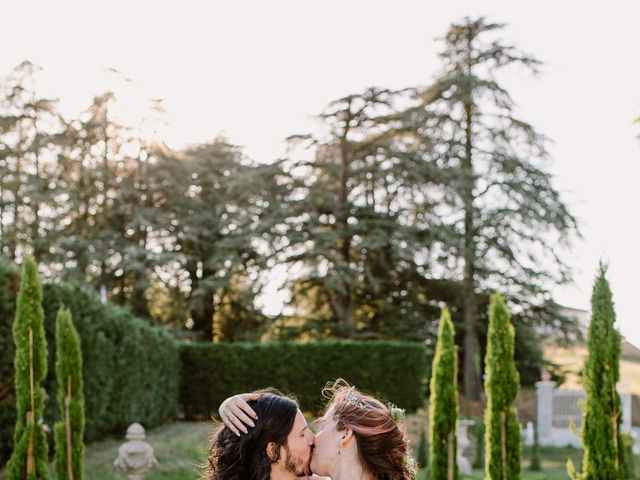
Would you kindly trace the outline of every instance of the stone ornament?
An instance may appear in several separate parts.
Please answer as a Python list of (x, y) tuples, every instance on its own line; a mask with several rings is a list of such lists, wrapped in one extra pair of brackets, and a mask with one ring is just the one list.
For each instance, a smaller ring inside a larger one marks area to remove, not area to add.
[(127, 441), (119, 447), (118, 456), (114, 463), (115, 467), (122, 470), (126, 473), (128, 480), (142, 480), (146, 471), (151, 468), (155, 467), (158, 463), (154, 455), (153, 449), (149, 444), (144, 441), (145, 435), (145, 429), (138, 423), (134, 423), (128, 427), (126, 435)]
[(476, 423), (472, 420), (468, 419), (462, 419), (458, 421), (456, 436), (457, 434), (457, 457), (456, 459), (459, 472), (465, 475), (470, 475), (472, 472), (470, 461), (464, 455), (464, 450), (468, 448), (471, 443), (468, 437), (468, 428)]

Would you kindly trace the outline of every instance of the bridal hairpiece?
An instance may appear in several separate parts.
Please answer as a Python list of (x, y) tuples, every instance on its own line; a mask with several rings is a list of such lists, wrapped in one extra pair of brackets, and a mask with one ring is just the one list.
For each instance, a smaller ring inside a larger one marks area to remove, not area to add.
[(391, 403), (388, 403), (387, 406), (389, 413), (390, 417), (397, 423), (399, 423), (404, 420), (405, 416), (405, 410)]
[(350, 405), (366, 411), (370, 411), (371, 407), (360, 400), (360, 399), (356, 394), (353, 385), (349, 390), (345, 397), (345, 402)]

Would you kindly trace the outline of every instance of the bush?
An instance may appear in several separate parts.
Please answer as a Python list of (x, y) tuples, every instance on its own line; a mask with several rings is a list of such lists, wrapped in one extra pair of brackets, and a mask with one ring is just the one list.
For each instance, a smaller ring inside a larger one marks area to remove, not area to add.
[(427, 362), (425, 345), (415, 343), (383, 341), (358, 342), (350, 341), (327, 341), (315, 343), (296, 344), (292, 343), (254, 344), (182, 344), (181, 349), (182, 371), (181, 377), (180, 398), (186, 417), (190, 419), (206, 417), (217, 410), (220, 403), (230, 395), (268, 386), (274, 387), (285, 393), (291, 393), (297, 398), (302, 409), (306, 411), (319, 412), (323, 406), (321, 391), (326, 382), (342, 377), (362, 390), (411, 411), (424, 406), (426, 396)]
[[(49, 400), (45, 407), (44, 422), (51, 426), (60, 417), (56, 407), (55, 352), (54, 330), (56, 314), (63, 303), (70, 310), (82, 344), (82, 355), (86, 420), (84, 441), (91, 441), (113, 434), (122, 436), (130, 423), (136, 421), (149, 428), (159, 425), (176, 415), (179, 409), (178, 398), (179, 388), (180, 360), (177, 342), (167, 333), (133, 316), (126, 309), (110, 304), (103, 305), (97, 294), (83, 287), (61, 283), (43, 285), (43, 306), (45, 314), (45, 332), (49, 347), (48, 364), (48, 375), (43, 385)], [(15, 421), (15, 398), (13, 388), (13, 344), (4, 345), (6, 337), (11, 338), (11, 326), (15, 312), (15, 293), (19, 284), (19, 272), (13, 264), (0, 261), (0, 338), (3, 343), (0, 352), (0, 365), (2, 369), (0, 383), (0, 461), (4, 462), (13, 448), (12, 432)]]
[[(85, 441), (90, 441), (111, 434), (122, 435), (131, 423), (138, 422), (149, 428), (159, 425), (177, 414), (180, 367), (178, 344), (169, 334), (135, 317), (124, 308), (110, 304), (103, 305), (96, 294), (81, 287), (67, 284), (44, 285), (45, 324), (52, 339), (56, 314), (62, 304), (70, 310), (82, 344), (84, 393), (86, 418)], [(56, 391), (55, 378), (51, 377), (51, 392)], [(50, 408), (57, 418), (58, 413), (52, 401)], [(52, 352), (49, 358), (52, 370), (55, 356)]]
[(15, 348), (12, 333), (12, 325), (15, 315), (16, 296), (20, 285), (20, 271), (15, 264), (0, 259), (0, 465), (4, 465), (13, 448), (13, 434), (16, 418), (16, 403), (14, 385), (14, 362)]

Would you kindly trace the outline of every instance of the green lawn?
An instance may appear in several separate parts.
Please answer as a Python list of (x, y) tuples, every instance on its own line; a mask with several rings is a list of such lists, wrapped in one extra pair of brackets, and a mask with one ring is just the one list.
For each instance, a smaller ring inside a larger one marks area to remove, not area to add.
[[(146, 440), (153, 446), (159, 465), (145, 475), (145, 480), (197, 480), (199, 476), (199, 468), (206, 460), (207, 437), (213, 428), (213, 423), (199, 423), (177, 422), (149, 431)], [(124, 440), (110, 439), (90, 444), (86, 449), (85, 467), (87, 480), (118, 480), (126, 478), (116, 471), (112, 464), (117, 455), (118, 448)], [(548, 480), (567, 479), (565, 464), (568, 458), (572, 458), (575, 464), (579, 465), (581, 454), (580, 450), (568, 448), (559, 449), (551, 448), (540, 448), (542, 472), (531, 472), (527, 469), (529, 462), (529, 453), (526, 449), (523, 453), (523, 471), (522, 480)], [(484, 477), (482, 471), (474, 471), (473, 475), (462, 478), (480, 480)], [(6, 472), (1, 471), (0, 480), (6, 480)], [(419, 480), (425, 480), (425, 472), (421, 470)], [(637, 458), (635, 464), (640, 465)]]
[[(199, 478), (199, 466), (205, 462), (208, 436), (212, 429), (212, 423), (200, 423), (176, 422), (153, 430), (147, 433), (146, 441), (153, 447), (159, 464), (156, 468), (147, 472), (144, 480), (195, 480)], [(85, 479), (90, 480), (120, 480), (126, 478), (123, 474), (116, 471), (113, 464), (117, 456), (118, 448), (126, 440), (110, 439), (88, 445), (85, 453)], [(6, 471), (1, 471), (0, 480), (6, 480)], [(51, 467), (51, 479), (55, 478)]]
[[(576, 449), (566, 448), (540, 448), (540, 455), (542, 467), (542, 471), (533, 472), (528, 470), (529, 460), (529, 452), (527, 448), (523, 453), (522, 465), (523, 463), (522, 480), (564, 480), (569, 479), (566, 470), (566, 462), (568, 458), (572, 458), (575, 464), (579, 467), (580, 463), (581, 451)], [(461, 476), (462, 479), (469, 480), (480, 480), (484, 479), (484, 472), (480, 470), (475, 470), (471, 476)], [(419, 480), (426, 480), (425, 472), (421, 470)]]

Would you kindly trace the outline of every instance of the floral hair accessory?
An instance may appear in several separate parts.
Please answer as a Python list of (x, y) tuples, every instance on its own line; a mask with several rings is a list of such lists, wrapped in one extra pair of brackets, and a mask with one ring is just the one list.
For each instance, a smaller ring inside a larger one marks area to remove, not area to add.
[(389, 413), (389, 414), (393, 420), (397, 423), (401, 422), (405, 417), (405, 410), (396, 406), (390, 402), (387, 406)]
[(412, 480), (416, 480), (417, 478), (417, 468), (416, 463), (414, 458), (410, 456), (408, 456), (404, 461), (404, 465), (409, 475)]
[(345, 402), (350, 405), (366, 411), (370, 411), (371, 407), (360, 400), (360, 399), (356, 394), (353, 385), (349, 390), (345, 397)]

